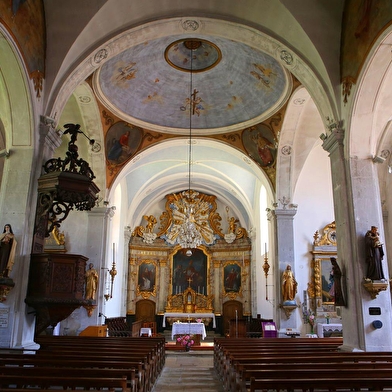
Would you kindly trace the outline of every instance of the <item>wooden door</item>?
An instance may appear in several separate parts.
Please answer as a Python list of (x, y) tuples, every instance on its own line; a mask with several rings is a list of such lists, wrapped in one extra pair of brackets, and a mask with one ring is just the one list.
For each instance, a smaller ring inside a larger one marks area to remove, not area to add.
[(238, 316), (238, 320), (243, 318), (243, 306), (241, 302), (232, 300), (233, 301), (228, 301), (223, 304), (223, 331), (225, 336), (229, 336), (230, 326), (230, 320), (235, 320)]
[(147, 300), (141, 300), (136, 303), (136, 313), (135, 315), (136, 321), (153, 322), (155, 322), (155, 302), (145, 299)]

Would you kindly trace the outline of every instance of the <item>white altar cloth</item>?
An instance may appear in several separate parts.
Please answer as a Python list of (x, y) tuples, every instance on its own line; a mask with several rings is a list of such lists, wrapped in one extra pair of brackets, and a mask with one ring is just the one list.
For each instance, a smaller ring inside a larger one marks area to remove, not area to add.
[(203, 340), (206, 336), (205, 324), (201, 323), (176, 323), (178, 322), (172, 324), (172, 338), (173, 340), (175, 335), (185, 335), (183, 334), (201, 335)]
[(317, 326), (317, 334), (319, 338), (324, 338), (324, 332), (341, 332), (343, 331), (342, 326), (342, 324), (338, 323), (335, 324), (335, 323), (328, 324), (324, 323), (318, 323)]
[(190, 317), (195, 319), (199, 318), (203, 319), (204, 318), (212, 318), (213, 320), (213, 328), (216, 328), (216, 324), (215, 317), (214, 313), (168, 313), (164, 313), (162, 327), (166, 327), (166, 318), (171, 317), (175, 318), (177, 317), (179, 318)]

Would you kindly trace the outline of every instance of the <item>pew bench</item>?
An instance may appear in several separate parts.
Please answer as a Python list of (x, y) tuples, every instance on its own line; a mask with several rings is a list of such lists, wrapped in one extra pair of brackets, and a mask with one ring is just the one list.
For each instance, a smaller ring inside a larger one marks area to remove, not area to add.
[(334, 391), (343, 390), (347, 391), (358, 390), (365, 388), (368, 390), (381, 391), (385, 388), (392, 388), (392, 377), (380, 379), (378, 378), (365, 377), (351, 378), (332, 377), (330, 378), (320, 378), (316, 379), (298, 378), (291, 380), (286, 378), (278, 379), (261, 379), (251, 378), (249, 392), (253, 392), (269, 390), (289, 390), (293, 392), (298, 391)]
[(0, 374), (0, 388), (29, 388), (38, 387), (41, 389), (53, 389), (58, 388), (69, 389), (88, 389), (90, 388), (104, 390), (112, 390), (124, 392), (130, 392), (130, 391), (127, 385), (127, 380), (126, 376), (117, 378), (109, 377), (110, 378), (76, 377), (59, 376), (55, 377), (19, 374), (17, 377), (14, 375)]
[(11, 366), (0, 366), (0, 378), (5, 375), (13, 375), (17, 384), (19, 381), (19, 375), (21, 374), (32, 377), (41, 376), (46, 376), (55, 379), (65, 376), (70, 377), (97, 378), (104, 378), (106, 379), (113, 378), (121, 379), (126, 376), (127, 381), (127, 388), (131, 392), (136, 392), (136, 372), (135, 368), (112, 369), (104, 368), (89, 368), (67, 367), (68, 368), (60, 367), (53, 367), (47, 366), (43, 367), (31, 366)]
[(131, 392), (140, 392), (146, 390), (145, 373), (142, 362), (121, 362), (109, 360), (105, 362), (101, 361), (68, 359), (70, 360), (48, 358), (46, 359), (40, 358), (34, 355), (25, 355), (18, 358), (12, 358), (0, 357), (0, 369), (5, 368), (10, 372), (16, 371), (15, 375), (21, 372), (20, 368), (23, 368), (23, 372), (29, 372), (31, 368), (39, 374), (42, 373), (41, 369), (45, 369), (43, 376), (47, 370), (53, 373), (57, 370), (64, 375), (74, 374), (81, 375), (85, 373), (90, 376), (94, 374), (99, 375), (109, 374), (117, 376), (121, 376), (126, 375), (131, 385)]
[[(292, 369), (288, 368), (284, 369), (267, 369), (249, 370), (247, 369), (242, 372), (242, 378), (228, 387), (228, 391), (248, 392), (251, 388), (251, 379), (262, 380), (276, 380), (279, 384), (281, 379), (293, 381), (301, 379), (313, 380), (313, 384), (317, 385), (318, 380), (325, 379), (336, 379), (349, 380), (361, 378), (376, 379), (388, 379), (392, 377), (391, 368), (373, 368), (359, 367), (356, 369), (347, 369), (341, 366), (336, 368), (331, 368), (328, 364), (328, 368), (320, 369), (306, 368), (300, 369)], [(318, 384), (319, 385), (323, 386), (323, 384)]]

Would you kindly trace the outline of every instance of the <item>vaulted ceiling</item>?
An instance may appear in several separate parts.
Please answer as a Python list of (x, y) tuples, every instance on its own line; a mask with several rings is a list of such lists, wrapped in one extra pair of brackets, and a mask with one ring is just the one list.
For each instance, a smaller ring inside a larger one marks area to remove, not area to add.
[[(270, 200), (274, 200), (276, 191), (291, 197), (295, 188), (295, 183), (308, 154), (319, 142), (319, 136), (324, 128), (321, 118), (334, 114), (334, 87), (337, 77), (331, 57), (337, 59), (339, 48), (338, 34), (343, 6), (337, 0), (316, 8), (313, 1), (304, 1), (300, 7), (293, 7), (290, 1), (210, 1), (207, 6), (200, 3), (185, 6), (182, 1), (97, 1), (89, 8), (72, 1), (74, 7), (60, 6), (49, 0), (44, 3), (48, 22), (48, 60), (47, 83), (52, 92), (47, 104), (53, 113), (60, 110), (59, 125), (71, 122), (80, 123), (88, 136), (100, 144), (100, 151), (91, 151), (87, 140), (81, 142), (81, 153), (90, 160), (100, 188), (112, 190), (119, 183), (125, 186), (128, 200), (127, 221), (132, 225), (140, 224), (143, 215), (168, 194), (188, 188), (190, 163), (192, 187), (203, 192), (216, 195), (223, 204), (230, 206), (245, 227), (252, 227), (261, 184), (266, 187)], [(121, 161), (111, 161), (108, 156), (111, 142), (127, 129), (131, 132), (133, 150)], [(68, 28), (57, 48), (50, 44), (59, 33), (55, 22), (64, 24), (70, 7), (74, 10), (73, 29)], [(261, 135), (270, 143), (271, 159), (266, 158), (260, 143)], [(109, 117), (122, 124), (117, 131), (104, 124)], [(311, 27), (304, 23), (303, 12), (313, 16)], [(190, 128), (192, 149), (189, 147)], [(49, 56), (56, 51), (56, 59)], [(154, 139), (148, 143), (148, 135)]]

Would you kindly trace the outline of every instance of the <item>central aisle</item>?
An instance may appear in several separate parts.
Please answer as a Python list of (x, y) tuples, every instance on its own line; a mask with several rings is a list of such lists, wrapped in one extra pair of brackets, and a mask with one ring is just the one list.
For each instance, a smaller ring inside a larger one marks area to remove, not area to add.
[(218, 378), (214, 369), (213, 362), (213, 351), (192, 351), (188, 352), (182, 351), (166, 351), (166, 362), (161, 374), (156, 382), (152, 392), (190, 391), (224, 392), (223, 386), (221, 382)]

